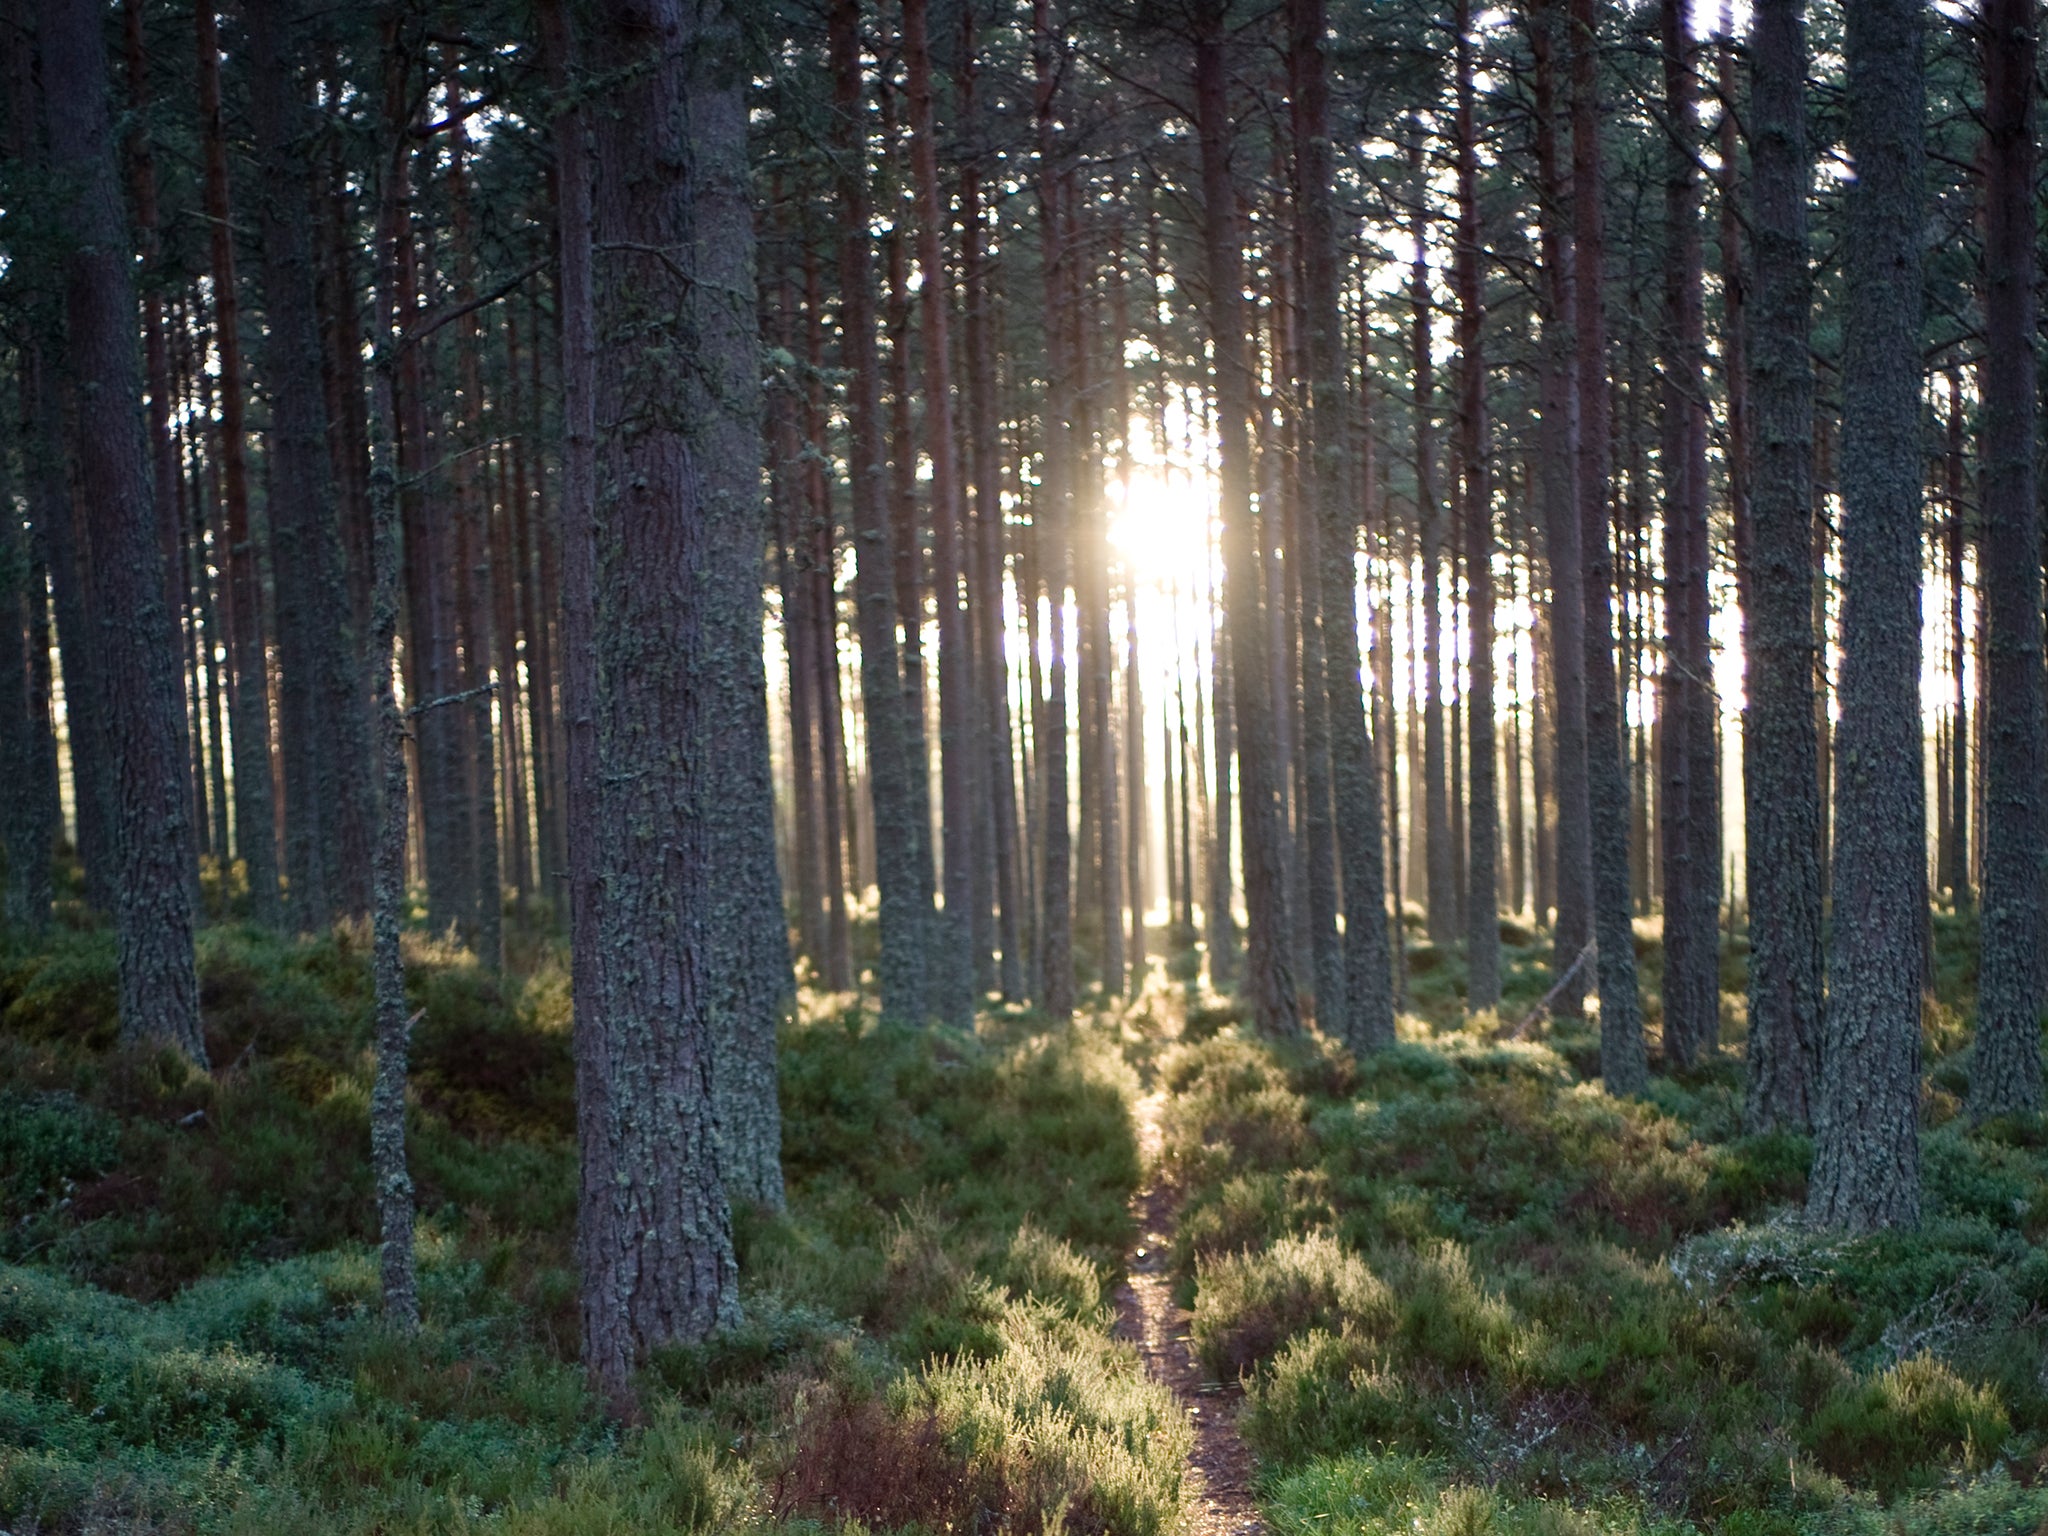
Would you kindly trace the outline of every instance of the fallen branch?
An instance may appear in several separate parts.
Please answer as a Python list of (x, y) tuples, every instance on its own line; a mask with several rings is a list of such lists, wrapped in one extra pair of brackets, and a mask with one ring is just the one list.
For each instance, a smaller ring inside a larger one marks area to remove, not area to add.
[(1524, 1039), (1537, 1022), (1546, 1015), (1559, 997), (1563, 994), (1590, 959), (1596, 955), (1597, 940), (1590, 940), (1552, 988), (1510, 1029), (1498, 1030), (1493, 1038), (1499, 1041)]

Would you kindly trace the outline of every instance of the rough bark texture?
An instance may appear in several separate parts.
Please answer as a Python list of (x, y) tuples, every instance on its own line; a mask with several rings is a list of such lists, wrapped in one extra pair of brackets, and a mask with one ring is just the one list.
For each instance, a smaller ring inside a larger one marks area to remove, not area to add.
[(1664, 658), (1659, 684), (1659, 843), (1664, 909), (1663, 1038), (1668, 1062), (1688, 1066), (1718, 1043), (1718, 806), (1709, 620), (1703, 253), (1697, 164), (1697, 93), (1689, 0), (1661, 0), (1660, 15), (1668, 141), (1665, 198), (1667, 245), (1664, 276), (1663, 394), (1664, 552)]
[(1444, 513), (1437, 499), (1433, 412), (1435, 389), (1431, 328), (1432, 310), (1426, 251), (1427, 191), (1421, 180), (1421, 145), (1411, 149), (1411, 169), (1415, 172), (1414, 251), (1410, 282), (1417, 534), (1421, 556), (1422, 781), (1423, 813), (1420, 824), (1429, 939), (1445, 947), (1457, 938), (1455, 849), (1449, 803), (1442, 641), (1442, 588), (1445, 538)]
[(970, 770), (974, 708), (967, 616), (961, 606), (963, 503), (956, 460), (951, 340), (951, 296), (942, 247), (946, 211), (939, 186), (925, 0), (904, 0), (903, 23), (917, 225), (925, 399), (924, 440), (931, 463), (932, 573), (937, 610), (943, 873), (943, 908), (935, 927), (933, 1000), (942, 1019), (963, 1026), (971, 1022), (974, 1000), (973, 906), (976, 814)]
[[(741, 750), (712, 738), (734, 724), (718, 672), (736, 667), (737, 624), (717, 565), (737, 527), (758, 528), (758, 362), (745, 146), (744, 70), (735, 16), (715, 0), (612, 0), (595, 17), (591, 69), (621, 83), (592, 126), (591, 247), (604, 254), (593, 270), (598, 491), (595, 506), (595, 762), (597, 878), (603, 892), (593, 950), (596, 1069), (603, 1080), (601, 1185), (586, 1170), (581, 1214), (586, 1361), (608, 1402), (624, 1405), (632, 1371), (655, 1346), (701, 1338), (736, 1319), (739, 1300), (715, 1093), (729, 965), (748, 966), (721, 928), (731, 918), (713, 887), (762, 877), (735, 865), (734, 819), (767, 783), (730, 783)], [(759, 658), (758, 624), (746, 643)]]
[(1751, 1130), (1802, 1129), (1810, 1124), (1820, 1065), (1822, 986), (1819, 769), (1814, 688), (1816, 645), (1813, 623), (1813, 370), (1809, 342), (1811, 299), (1806, 200), (1810, 167), (1806, 140), (1804, 0), (1758, 0), (1751, 27), (1751, 229), (1756, 321), (1749, 354), (1754, 438), (1744, 619), (1745, 701), (1743, 728), (1747, 899), (1751, 945), (1745, 1119)]
[(1917, 1129), (1924, 892), (1924, 794), (1919, 710), (1921, 546), (1920, 330), (1924, 193), (1924, 7), (1915, 0), (1865, 0), (1847, 10), (1847, 148), (1858, 173), (1846, 192), (1845, 291), (1841, 450), (1843, 611), (1830, 977), (1808, 1214), (1817, 1224), (1860, 1230), (1917, 1225), (1921, 1205)]
[[(395, 370), (401, 342), (396, 309), (397, 245), (403, 234), (405, 187), (394, 150), (379, 193), (371, 378), (369, 498), (374, 552), (368, 675), (362, 680), (374, 702), (378, 777), (372, 880), (372, 954), (376, 1063), (371, 1106), (372, 1166), (379, 1215), (381, 1283), (386, 1321), (404, 1332), (416, 1331), (420, 1320), (414, 1247), (415, 1201), (405, 1150), (409, 1017), (401, 945), (410, 808), (405, 750), (408, 728), (398, 706), (395, 673), (401, 575), (405, 559), (398, 490)], [(387, 130), (395, 147), (407, 126), (404, 61), (387, 35)]]
[(1633, 1094), (1645, 1087), (1647, 1074), (1633, 942), (1629, 856), (1630, 787), (1622, 754), (1620, 702), (1615, 671), (1612, 622), (1613, 568), (1608, 519), (1610, 408), (1604, 305), (1604, 224), (1597, 29), (1600, 0), (1571, 0), (1571, 92), (1578, 436), (1577, 490), (1583, 571), (1587, 790), (1600, 1005), (1602, 1079), (1611, 1094)]
[(327, 444), (328, 424), (311, 234), (314, 227), (310, 124), (288, 40), (292, 0), (252, 0), (243, 8), (249, 57), (249, 97), (260, 175), (256, 197), (266, 318), (264, 372), (271, 403), (269, 474), (273, 562), (279, 583), (279, 644), (286, 695), (288, 813), (294, 837), (305, 836), (313, 847), (303, 864), (322, 883), (322, 910), (300, 919), (317, 923), (332, 915), (359, 915), (368, 909), (372, 835), (368, 733), (340, 539), (339, 510)]
[(908, 712), (920, 703), (907, 689), (899, 659), (891, 532), (886, 512), (886, 465), (874, 344), (875, 324), (857, 0), (834, 0), (829, 15), (831, 64), (835, 85), (837, 186), (842, 222), (839, 245), (844, 363), (850, 371), (852, 529), (856, 544), (856, 605), (862, 690), (875, 830), (874, 855), (880, 899), (881, 949), (877, 971), (883, 1013), (906, 1022), (922, 1021), (928, 1009), (926, 934), (932, 917), (920, 877), (927, 831), (918, 821), (912, 778), (915, 768)]
[(205, 1065), (193, 944), (191, 801), (174, 621), (165, 606), (162, 561), (151, 488), (136, 342), (139, 326), (107, 91), (100, 8), (90, 0), (54, 0), (39, 10), (46, 126), (53, 184), (63, 191), (55, 212), (66, 242), (63, 283), (70, 365), (80, 396), (92, 402), (93, 451), (79, 456), (79, 475), (95, 556), (93, 595), (98, 614), (116, 792), (116, 906), (121, 1028), (125, 1039), (167, 1043)]
[(1981, 914), (1982, 951), (1971, 1109), (1976, 1117), (2037, 1111), (2042, 1103), (2040, 1003), (2042, 840), (2042, 536), (2036, 472), (2035, 129), (2038, 8), (2033, 0), (1984, 0), (1980, 16), (1985, 90), (1984, 194), (1985, 460), (1981, 492), (1988, 661), (1984, 763), (1987, 828)]
[(1467, 841), (1466, 949), (1468, 974), (1467, 1008), (1475, 1012), (1499, 1007), (1501, 988), (1498, 880), (1499, 815), (1495, 765), (1493, 523), (1483, 339), (1482, 233), (1477, 182), (1477, 150), (1473, 106), (1473, 51), (1469, 0), (1460, 0), (1455, 10), (1457, 93), (1455, 121), (1458, 203), (1455, 279), (1459, 302), (1458, 328), (1460, 359), (1458, 420), (1471, 648), (1467, 694), (1470, 814)]
[(1256, 1026), (1268, 1034), (1292, 1035), (1301, 1029), (1292, 963), (1293, 950), (1285, 861), (1284, 787), (1278, 764), (1266, 624), (1262, 613), (1250, 501), (1250, 423), (1252, 387), (1243, 300), (1242, 252), (1229, 153), (1231, 131), (1222, 11), (1207, 4), (1198, 18), (1195, 42), (1195, 85), (1203, 198), (1202, 233), (1215, 366), (1216, 420), (1227, 609), (1229, 613), (1236, 741), (1240, 772), (1247, 929), (1245, 989)]
[(1362, 1053), (1393, 1043), (1394, 1022), (1380, 780), (1366, 718), (1366, 676), (1361, 658), (1355, 556), (1357, 520), (1347, 494), (1359, 469), (1347, 416), (1327, 100), (1326, 19), (1323, 0), (1291, 0), (1289, 11), (1294, 124), (1303, 257), (1303, 298), (1308, 345), (1310, 451), (1304, 488), (1318, 532), (1324, 677), (1310, 677), (1305, 687), (1323, 689), (1327, 699), (1331, 789), (1341, 870), (1344, 925), (1342, 1014), (1334, 1016), (1318, 1002), (1322, 1027)]

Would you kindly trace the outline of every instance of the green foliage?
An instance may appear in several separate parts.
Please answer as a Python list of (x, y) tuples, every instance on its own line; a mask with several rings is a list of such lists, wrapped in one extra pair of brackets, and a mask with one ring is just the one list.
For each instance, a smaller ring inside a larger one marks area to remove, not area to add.
[[(1863, 1508), (1924, 1511), (1940, 1489), (1959, 1499), (2007, 1466), (2029, 1476), (2048, 1439), (2042, 1400), (2048, 1362), (2048, 1264), (2038, 1246), (2048, 1162), (2028, 1124), (1974, 1131), (1951, 1119), (1925, 1136), (1928, 1221), (1922, 1231), (1848, 1241), (1798, 1224), (1811, 1144), (1796, 1134), (1740, 1135), (1740, 1064), (1723, 1060), (1657, 1083), (1645, 1101), (1614, 1101), (1580, 1078), (1591, 1031), (1561, 1023), (1538, 1041), (1502, 1045), (1466, 1029), (1434, 1030), (1409, 1019), (1398, 1044), (1327, 1079), (1302, 1071), (1302, 1052), (1225, 1033), (1167, 1055), (1167, 1155), (1187, 1190), (1174, 1261), (1195, 1306), (1194, 1338), (1210, 1371), (1245, 1383), (1241, 1428), (1267, 1472), (1267, 1509), (1277, 1530), (1647, 1530), (1690, 1523), (1790, 1536)], [(1274, 1125), (1297, 1137), (1286, 1161)]]
[[(1178, 1519), (1183, 1427), (1125, 1347), (1110, 1343), (1104, 1305), (1139, 1165), (1128, 1106), (1136, 1086), (1114, 1022), (1053, 1029), (1024, 1015), (991, 1019), (976, 1038), (878, 1026), (850, 998), (808, 1008), (781, 1040), (789, 1211), (738, 1213), (744, 1320), (719, 1338), (648, 1362), (645, 1424), (619, 1431), (595, 1415), (575, 1358), (573, 1079), (565, 970), (546, 956), (526, 979), (492, 977), (456, 946), (406, 936), (417, 1027), (409, 1145), (421, 1199), (422, 1333), (400, 1339), (381, 1326), (368, 1173), (369, 1001), (366, 934), (347, 928), (309, 940), (218, 927), (201, 939), (202, 1006), (217, 1076), (192, 1075), (176, 1057), (125, 1051), (114, 1038), (111, 947), (102, 934), (73, 934), (0, 965), (0, 1528), (72, 1530), (584, 1533), (796, 1528), (860, 1513), (856, 1473), (873, 1483), (891, 1445), (933, 1473), (902, 1482), (888, 1525), (937, 1529), (958, 1515), (1130, 1533), (1165, 1531)], [(806, 1452), (843, 1448), (844, 1486), (819, 1484)]]

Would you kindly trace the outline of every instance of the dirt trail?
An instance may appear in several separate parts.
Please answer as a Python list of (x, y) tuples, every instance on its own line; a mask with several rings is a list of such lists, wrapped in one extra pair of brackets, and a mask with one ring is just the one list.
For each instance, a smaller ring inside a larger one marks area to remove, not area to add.
[(1148, 1182), (1131, 1200), (1139, 1234), (1127, 1259), (1127, 1280), (1117, 1291), (1118, 1333), (1138, 1346), (1149, 1374), (1171, 1390), (1191, 1419), (1196, 1439), (1189, 1458), (1192, 1517), (1190, 1529), (1197, 1536), (1252, 1536), (1265, 1530), (1249, 1492), (1253, 1461), (1237, 1431), (1238, 1390), (1206, 1381), (1188, 1335), (1189, 1314), (1174, 1304), (1168, 1256), (1179, 1204), (1179, 1193), (1163, 1183), (1158, 1173), (1163, 1095), (1154, 1093), (1135, 1105), (1141, 1150), (1149, 1171)]

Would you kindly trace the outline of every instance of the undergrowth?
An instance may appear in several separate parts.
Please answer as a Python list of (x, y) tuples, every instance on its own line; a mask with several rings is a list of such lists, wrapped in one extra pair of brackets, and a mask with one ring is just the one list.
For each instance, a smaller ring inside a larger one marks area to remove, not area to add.
[(379, 1321), (368, 1152), (368, 966), (360, 931), (293, 940), (222, 926), (201, 938), (203, 1004), (213, 1077), (116, 1042), (112, 947), (101, 933), (68, 934), (46, 950), (0, 954), (0, 1528), (13, 1531), (549, 1533), (881, 1529), (1164, 1533), (1178, 1520), (1186, 1427), (1107, 1328), (1107, 1282), (1124, 1244), (1138, 1162), (1117, 1025), (994, 1015), (970, 1038), (882, 1026), (851, 999), (806, 995), (781, 1044), (788, 1213), (738, 1212), (744, 1322), (707, 1344), (660, 1354), (645, 1371), (643, 1422), (612, 1427), (593, 1411), (575, 1355), (573, 1082), (565, 973), (545, 957), (521, 980), (490, 977), (457, 948), (407, 937), (417, 1032), (410, 1142), (421, 1199), (422, 1333), (396, 1338)]
[[(1798, 1221), (1811, 1150), (1804, 1136), (1741, 1134), (1739, 1051), (1657, 1081), (1644, 1100), (1613, 1100), (1587, 1079), (1598, 1041), (1590, 1025), (1565, 1019), (1518, 1044), (1458, 1019), (1456, 956), (1442, 955), (1413, 984), (1399, 1044), (1360, 1062), (1321, 1041), (1262, 1043), (1227, 1024), (1167, 1053), (1166, 1161), (1186, 1193), (1173, 1258), (1202, 1363), (1219, 1382), (1243, 1382), (1242, 1429), (1261, 1463), (1266, 1508), (1276, 1530), (1446, 1536), (1710, 1530), (1742, 1535), (1978, 1531), (2030, 1536), (2048, 1522), (2048, 1137), (2038, 1120), (1969, 1129), (1955, 1110), (1967, 1073), (1967, 1037), (1952, 1000), (1928, 1008), (1924, 1141), (1927, 1221), (1919, 1232), (1850, 1240), (1813, 1233)], [(1967, 976), (1965, 923), (1942, 919), (1940, 976)], [(1511, 946), (1507, 970), (1527, 990), (1542, 953)], [(1648, 976), (1658, 956), (1655, 925), (1638, 925)], [(1743, 957), (1732, 945), (1723, 983), (1739, 990)], [(1739, 995), (1728, 1000), (1729, 1044), (1740, 1049)]]

